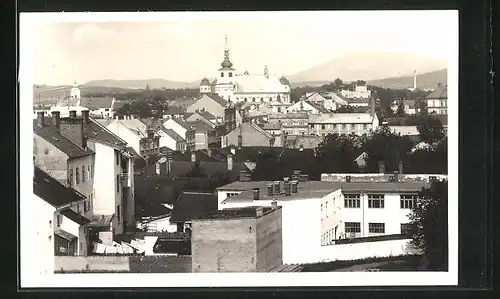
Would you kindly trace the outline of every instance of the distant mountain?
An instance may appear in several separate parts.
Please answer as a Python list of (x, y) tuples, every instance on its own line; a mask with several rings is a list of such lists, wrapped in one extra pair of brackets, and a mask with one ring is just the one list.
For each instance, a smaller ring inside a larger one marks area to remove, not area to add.
[(172, 81), (164, 79), (154, 78), (156, 79), (149, 79), (127, 80), (110, 80), (112, 79), (104, 80), (95, 80), (87, 82), (82, 86), (89, 86), (112, 87), (116, 88), (137, 89), (145, 89), (148, 84), (151, 89), (159, 89), (163, 88), (170, 89), (196, 88), (200, 85), (192, 85), (196, 82), (191, 83)]
[(365, 80), (366, 81), (384, 78), (391, 78), (405, 76), (412, 76), (414, 68), (419, 73), (425, 73), (447, 68), (447, 62), (420, 56), (404, 53), (373, 52), (367, 53), (359, 52), (345, 55), (325, 63), (287, 77), (293, 84), (300, 84), (304, 82), (329, 82), (339, 78), (345, 81)]
[[(443, 69), (441, 70), (419, 74), (417, 74), (417, 88), (423, 89), (430, 88), (435, 88), (440, 83), (447, 83), (447, 69)], [(366, 84), (377, 86), (384, 88), (399, 89), (405, 89), (413, 87), (413, 75), (406, 76), (402, 76), (390, 78), (372, 80), (368, 80)], [(309, 86), (312, 87), (318, 87), (322, 85), (331, 83), (333, 80), (329, 81), (316, 81), (304, 82), (292, 83), (292, 88), (299, 87)], [(349, 80), (344, 82), (350, 82)]]
[[(447, 80), (447, 69), (444, 69), (436, 71), (422, 74), (417, 74), (416, 84), (418, 89), (436, 88), (439, 83), (446, 84)], [(385, 88), (398, 89), (405, 89), (413, 87), (413, 76), (404, 76), (400, 77), (367, 81), (367, 84), (381, 87)]]

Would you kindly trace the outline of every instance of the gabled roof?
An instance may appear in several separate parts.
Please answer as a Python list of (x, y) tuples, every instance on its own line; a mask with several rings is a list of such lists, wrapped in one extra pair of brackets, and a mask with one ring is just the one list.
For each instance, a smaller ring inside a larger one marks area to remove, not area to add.
[(172, 212), (171, 222), (186, 222), (199, 217), (207, 213), (215, 212), (218, 208), (217, 194), (216, 196), (214, 193), (209, 193), (189, 191), (183, 191), (174, 205)]
[(74, 222), (80, 225), (84, 225), (89, 223), (92, 221), (82, 215), (77, 213), (74, 211), (70, 209), (66, 209), (62, 211), (59, 213), (68, 218)]
[(197, 132), (211, 132), (215, 130), (215, 129), (211, 127), (204, 122), (200, 120), (196, 120), (196, 121), (187, 123), (190, 125), (190, 130), (193, 126), (195, 130)]
[(82, 97), (80, 101), (80, 106), (85, 107), (91, 110), (97, 110), (102, 108), (106, 108), (110, 109), (112, 108), (113, 98), (109, 96), (105, 96), (103, 97)]
[(428, 95), (426, 99), (447, 99), (447, 85), (439, 85), (438, 88), (437, 88)]
[(58, 181), (43, 171), (39, 168), (35, 166), (34, 171), (33, 186), (34, 194), (42, 199), (55, 208), (59, 208), (64, 206), (68, 206), (86, 199), (86, 197), (72, 188), (63, 185)]
[(186, 121), (179, 118), (172, 118), (170, 119), (169, 119), (162, 124), (164, 124), (169, 121), (172, 121), (178, 124), (184, 128), (184, 129), (188, 130), (190, 127), (190, 123), (186, 122)]
[(60, 134), (58, 130), (50, 123), (50, 118), (45, 118), (44, 122), (43, 127), (38, 126), (37, 119), (33, 119), (33, 132), (37, 135), (45, 140), (64, 153), (70, 158), (75, 158), (95, 154), (92, 150), (88, 149), (84, 149), (69, 139)]
[(162, 127), (162, 131), (169, 136), (175, 140), (175, 141), (180, 142), (185, 141), (185, 139), (174, 131), (175, 130), (164, 128), (166, 127)]
[(216, 117), (207, 111), (203, 110), (199, 110), (201, 111), (196, 111), (196, 113), (205, 118), (208, 120), (216, 119)]
[[(226, 107), (227, 106), (229, 102), (224, 99), (218, 95), (216, 94), (212, 94), (208, 95), (204, 94), (202, 98), (205, 97), (207, 97), (211, 99), (219, 104), (224, 107)], [(201, 101), (201, 98), (200, 99)]]
[(329, 111), (329, 110), (318, 104), (314, 102), (312, 102), (308, 100), (304, 101), (313, 107), (317, 110), (318, 110), (319, 113), (328, 113)]
[[(137, 135), (143, 138), (148, 136), (147, 135), (148, 127), (145, 123), (138, 119), (126, 119), (122, 120), (114, 120), (116, 121), (120, 124), (121, 124), (128, 129)], [(155, 135), (158, 136), (158, 135), (155, 131)]]
[(89, 118), (90, 121), (84, 125), (84, 131), (88, 138), (97, 142), (116, 148), (124, 149), (127, 145), (126, 141), (125, 141), (113, 133), (105, 127), (93, 119)]

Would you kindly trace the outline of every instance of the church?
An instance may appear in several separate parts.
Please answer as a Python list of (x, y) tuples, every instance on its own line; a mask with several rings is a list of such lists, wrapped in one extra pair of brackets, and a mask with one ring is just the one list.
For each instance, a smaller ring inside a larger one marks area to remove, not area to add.
[(279, 78), (269, 73), (267, 66), (265, 66), (262, 74), (249, 74), (247, 70), (242, 74), (237, 74), (229, 57), (229, 49), (227, 45), (227, 36), (224, 51), (224, 58), (219, 69), (217, 78), (212, 83), (205, 77), (200, 83), (200, 94), (216, 94), (228, 101), (233, 103), (240, 102), (268, 103), (275, 102), (290, 103), (290, 82), (284, 77)]

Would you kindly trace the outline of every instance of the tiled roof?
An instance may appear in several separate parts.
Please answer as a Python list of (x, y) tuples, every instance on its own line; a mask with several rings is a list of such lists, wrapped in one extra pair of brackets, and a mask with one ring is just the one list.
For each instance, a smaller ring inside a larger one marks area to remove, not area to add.
[(58, 131), (50, 122), (50, 118), (46, 117), (44, 123), (43, 127), (38, 126), (37, 119), (33, 119), (33, 132), (37, 135), (45, 140), (64, 153), (70, 158), (75, 158), (95, 154), (92, 150), (88, 149), (84, 149), (78, 145), (67, 138), (61, 135)]
[(228, 103), (228, 101), (227, 101), (218, 95), (216, 94), (212, 94), (208, 95), (204, 95), (204, 96), (208, 97), (219, 104), (224, 107), (226, 107)]
[(174, 131), (175, 130), (165, 128), (163, 127), (162, 129), (165, 133), (176, 141), (179, 142), (185, 141), (185, 139)]
[(60, 228), (58, 228), (54, 230), (54, 234), (60, 237), (66, 239), (64, 240), (71, 241), (77, 239), (78, 237), (70, 233), (65, 231)]
[[(138, 119), (126, 119), (124, 120), (115, 120), (134, 133), (142, 137), (146, 137), (147, 135), (148, 127), (145, 123)], [(155, 131), (155, 135), (157, 136), (157, 134)]]
[(60, 215), (61, 214), (76, 223), (80, 225), (83, 225), (87, 224), (91, 222), (91, 220), (87, 218), (82, 215), (77, 213), (74, 211), (70, 209), (64, 209), (66, 210), (61, 211)]
[(197, 121), (187, 123), (190, 125), (190, 130), (192, 125), (193, 126), (195, 127), (196, 132), (209, 132), (214, 131), (214, 128), (211, 127), (202, 121), (198, 120), (195, 120)]
[(199, 217), (207, 213), (213, 212), (218, 209), (217, 195), (213, 193), (194, 192), (188, 191), (183, 191), (174, 205), (174, 208), (172, 212), (171, 222), (183, 222), (190, 221), (191, 219)]
[(313, 107), (317, 110), (318, 110), (319, 113), (328, 113), (329, 111), (329, 110), (318, 104), (314, 102), (309, 101), (305, 100), (307, 101), (304, 101)]
[(207, 111), (201, 110), (202, 111), (197, 111), (197, 113), (208, 120), (211, 120), (216, 118), (216, 117)]
[(426, 99), (447, 99), (447, 85), (441, 85), (433, 91), (428, 95)]
[(91, 110), (97, 110), (102, 108), (106, 108), (110, 109), (114, 107), (112, 107), (113, 98), (109, 96), (106, 96), (102, 97), (82, 97), (80, 101), (80, 106), (85, 107)]
[(41, 198), (45, 201), (51, 205), (56, 208), (63, 206), (68, 205), (85, 200), (87, 198), (72, 188), (62, 185), (61, 183), (37, 167), (34, 167), (34, 173), (33, 184), (34, 194)]
[(114, 148), (119, 148), (121, 149), (126, 147), (127, 143), (119, 137), (90, 117), (90, 121), (84, 125), (84, 129), (85, 133), (89, 139), (94, 140), (97, 142), (105, 144), (110, 146)]

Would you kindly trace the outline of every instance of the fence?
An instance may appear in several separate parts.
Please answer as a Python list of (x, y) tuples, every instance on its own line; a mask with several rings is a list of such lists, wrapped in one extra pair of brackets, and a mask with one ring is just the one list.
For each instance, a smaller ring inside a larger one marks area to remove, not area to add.
[(70, 273), (115, 272), (146, 273), (187, 273), (191, 272), (191, 256), (139, 256), (88, 256), (84, 257), (80, 256), (55, 256), (55, 269), (56, 273)]

